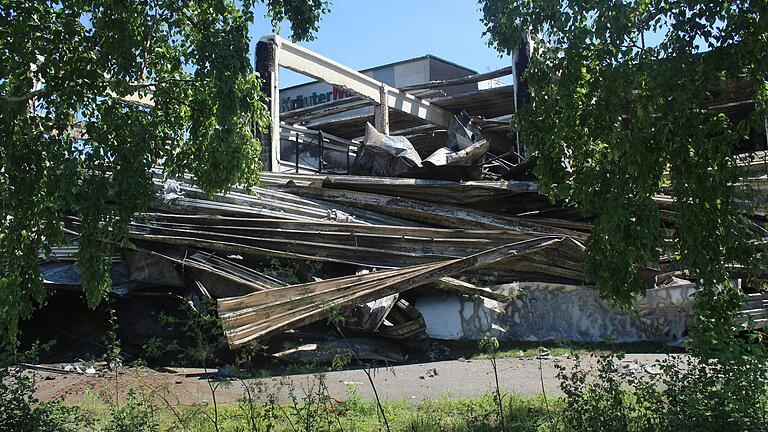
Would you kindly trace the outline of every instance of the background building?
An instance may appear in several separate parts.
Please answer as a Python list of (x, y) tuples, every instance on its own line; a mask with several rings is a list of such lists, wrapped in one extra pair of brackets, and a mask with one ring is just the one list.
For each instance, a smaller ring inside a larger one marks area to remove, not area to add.
[[(476, 74), (477, 71), (440, 58), (432, 55), (426, 55), (421, 57), (396, 62), (359, 71), (362, 73), (388, 85), (398, 88), (425, 83), (433, 81), (454, 79)], [(346, 98), (353, 95), (342, 89), (320, 81), (315, 81), (280, 89), (280, 111), (285, 112)], [(446, 95), (461, 94), (496, 86), (501, 84), (496, 80), (491, 80), (447, 88), (442, 92)], [(361, 112), (356, 110), (350, 114), (357, 115)]]

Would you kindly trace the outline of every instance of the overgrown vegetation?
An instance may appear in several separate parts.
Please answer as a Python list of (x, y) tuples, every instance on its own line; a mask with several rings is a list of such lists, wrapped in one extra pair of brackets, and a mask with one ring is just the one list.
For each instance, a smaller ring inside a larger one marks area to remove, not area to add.
[[(236, 404), (216, 406), (205, 404), (178, 406), (162, 403), (158, 397), (167, 393), (167, 389), (137, 389), (119, 404), (112, 400), (96, 399), (85, 405), (66, 407), (59, 403), (43, 403), (33, 407), (31, 376), (24, 376), (25, 386), (0, 387), (0, 400), (16, 402), (0, 408), (0, 431), (41, 431), (158, 432), (172, 431), (203, 432), (236, 431), (261, 432), (273, 431), (298, 432), (386, 430), (381, 422), (380, 409), (386, 413), (392, 431), (424, 432), (437, 430), (444, 431), (530, 431), (547, 430), (542, 398), (524, 398), (514, 395), (504, 395), (505, 420), (499, 422), (495, 392), (476, 399), (443, 399), (413, 403), (404, 401), (382, 403), (381, 409), (377, 403), (365, 401), (352, 390), (340, 400), (329, 395), (319, 376), (309, 387), (295, 391), (306, 394), (306, 398), (290, 397), (287, 402), (280, 405), (266, 387), (251, 383), (243, 392), (243, 398)], [(14, 372), (16, 379), (22, 379), (20, 373)]]
[[(427, 400), (415, 404), (409, 401), (394, 402), (364, 401), (351, 387), (346, 395), (334, 395), (329, 392), (324, 373), (319, 373), (298, 389), (293, 381), (283, 381), (276, 388), (261, 380), (211, 375), (205, 377), (210, 392), (202, 397), (210, 402), (181, 406), (168, 386), (153, 387), (140, 379), (128, 391), (128, 397), (119, 398), (118, 377), (114, 380), (115, 392), (107, 391), (89, 402), (69, 406), (59, 402), (38, 403), (32, 395), (35, 383), (33, 373), (19, 368), (3, 368), (0, 374), (0, 431), (75, 431), (84, 430), (110, 432), (133, 431), (289, 431), (293, 432), (377, 430), (386, 431), (639, 431), (768, 431), (768, 394), (759, 392), (765, 385), (760, 356), (734, 360), (732, 365), (717, 361), (706, 361), (685, 355), (671, 356), (649, 367), (644, 373), (624, 367), (623, 355), (610, 352), (599, 358), (596, 368), (584, 367), (578, 354), (573, 370), (556, 365), (564, 397), (552, 397), (542, 380), (542, 396), (522, 397), (505, 392), (497, 374), (498, 341), (486, 337), (479, 345), (489, 356), (496, 381), (487, 394), (477, 400), (467, 398)], [(224, 405), (217, 402), (217, 391), (238, 384), (242, 390), (239, 403)], [(288, 389), (281, 402), (275, 392), (279, 388)], [(339, 360), (339, 366), (347, 365), (349, 358)]]
[[(181, 304), (178, 317), (163, 313), (158, 316), (161, 325), (176, 328), (184, 337), (184, 341), (153, 338), (143, 347), (143, 360), (154, 363), (162, 360), (168, 365), (193, 365), (201, 367), (216, 367), (221, 363), (217, 356), (227, 344), (220, 322), (217, 317), (215, 301), (209, 298), (196, 298), (189, 297)], [(240, 354), (247, 355), (251, 352), (246, 349)]]
[(563, 399), (562, 420), (567, 430), (614, 431), (675, 431), (684, 430), (707, 431), (768, 431), (768, 400), (764, 391), (766, 383), (762, 368), (766, 365), (757, 357), (737, 360), (734, 364), (697, 359), (693, 357), (671, 357), (657, 364), (658, 374), (638, 374), (622, 371), (619, 366), (623, 356), (601, 356), (596, 370), (590, 373), (579, 364), (571, 371), (560, 368), (559, 377), (563, 380), (561, 387), (565, 394)]
[[(665, 375), (663, 391), (648, 382), (626, 382), (606, 365), (589, 383), (579, 371), (574, 372), (566, 399), (565, 419), (576, 430), (763, 430), (768, 381), (765, 367), (768, 357), (759, 336), (734, 326), (734, 315), (744, 298), (744, 292), (732, 282), (729, 266), (741, 266), (744, 285), (754, 285), (764, 259), (746, 216), (750, 192), (740, 185), (734, 150), (738, 144), (763, 128), (766, 109), (765, 55), (768, 50), (768, 4), (764, 1), (736, 2), (608, 0), (595, 2), (480, 0), (490, 44), (505, 53), (516, 52), (525, 35), (532, 34), (534, 49), (524, 77), (531, 96), (513, 123), (525, 147), (539, 158), (535, 172), (549, 197), (580, 207), (596, 221), (588, 242), (586, 272), (604, 296), (631, 309), (634, 296), (645, 291), (636, 269), (646, 266), (657, 267), (662, 256), (668, 257), (697, 284), (696, 325), (691, 331), (688, 349), (696, 362), (688, 373)], [(733, 82), (749, 82), (755, 92), (756, 110), (746, 119), (732, 119), (710, 106)], [(662, 221), (660, 208), (654, 198), (662, 188), (674, 198), (675, 218)], [(618, 383), (629, 384), (634, 390), (625, 392)]]
[[(749, 226), (737, 199), (743, 198), (732, 150), (754, 130), (763, 130), (766, 94), (764, 56), (768, 49), (768, 24), (765, 1), (737, 2), (607, 0), (587, 3), (554, 1), (480, 0), (490, 43), (504, 53), (516, 52), (523, 36), (530, 33), (534, 39), (533, 54), (524, 76), (532, 98), (516, 117), (515, 126), (526, 149), (539, 157), (535, 172), (544, 191), (551, 197), (578, 206), (597, 220), (588, 240), (587, 272), (605, 296), (627, 307), (645, 288), (636, 271), (644, 266), (657, 267), (661, 255), (671, 256), (698, 281), (702, 314), (730, 313), (733, 306), (724, 300), (735, 294), (725, 267), (733, 263), (751, 267), (756, 257)], [(732, 119), (707, 107), (728, 84), (748, 80), (756, 93), (757, 111), (746, 120)], [(664, 243), (665, 225), (654, 197), (664, 187), (675, 198), (672, 242)]]
[(0, 432), (71, 432), (83, 430), (92, 424), (94, 420), (89, 414), (75, 406), (68, 406), (60, 402), (39, 404), (33, 393), (35, 386), (34, 377), (23, 373), (21, 369), (13, 367), (0, 368), (0, 423)]
[(722, 388), (716, 386), (728, 379), (716, 365), (701, 363), (691, 358), (671, 358), (659, 364), (660, 373), (640, 374), (620, 368), (622, 356), (603, 356), (595, 369), (583, 368), (579, 362), (572, 371), (561, 368), (560, 376), (565, 397), (523, 397), (494, 390), (477, 399), (445, 398), (414, 403), (405, 401), (385, 402), (380, 406), (374, 401), (365, 401), (353, 390), (343, 397), (329, 394), (320, 374), (306, 388), (296, 389), (289, 385), (289, 398), (280, 404), (269, 387), (258, 381), (247, 382), (238, 403), (226, 405), (212, 403), (181, 406), (173, 404), (167, 388), (152, 389), (145, 387), (134, 389), (119, 403), (109, 398), (89, 396), (90, 402), (68, 407), (59, 402), (37, 404), (32, 395), (33, 377), (16, 369), (2, 371), (3, 382), (11, 384), (0, 386), (0, 431), (55, 431), (152, 432), (181, 430), (189, 432), (250, 431), (283, 431), (290, 432), (386, 430), (379, 412), (385, 411), (391, 431), (425, 432), (432, 431), (548, 431), (649, 432), (690, 430), (703, 431), (768, 431), (766, 398), (750, 399), (751, 391), (734, 387)]
[[(264, 128), (269, 114), (258, 92), (260, 83), (250, 60), (249, 25), (253, 23), (256, 0), (232, 1), (51, 1), (4, 1), (0, 7), (0, 305), (0, 348), (15, 350), (19, 320), (27, 318), (45, 299), (38, 263), (38, 255), (63, 242), (62, 222), (67, 214), (79, 217), (78, 261), (87, 302), (95, 307), (109, 291), (110, 243), (125, 243), (129, 220), (135, 212), (144, 210), (153, 193), (151, 168), (159, 168), (168, 176), (191, 174), (206, 193), (222, 191), (236, 184), (255, 185), (261, 168), (260, 145), (253, 132)], [(294, 40), (310, 39), (329, 3), (324, 0), (264, 0), (271, 21), (289, 20)], [(151, 94), (152, 107), (145, 103)]]
[[(546, 349), (554, 357), (581, 355), (594, 355), (601, 356), (625, 353), (681, 353), (686, 350), (682, 347), (673, 347), (661, 342), (613, 343), (609, 342), (589, 343), (564, 340), (538, 341), (511, 341), (499, 340), (499, 347), (494, 354), (498, 359), (507, 358), (533, 358), (538, 356), (542, 349)], [(451, 351), (451, 356), (457, 358), (462, 357), (466, 359), (490, 359), (492, 354), (483, 349), (478, 349), (477, 343), (470, 341), (440, 341)]]

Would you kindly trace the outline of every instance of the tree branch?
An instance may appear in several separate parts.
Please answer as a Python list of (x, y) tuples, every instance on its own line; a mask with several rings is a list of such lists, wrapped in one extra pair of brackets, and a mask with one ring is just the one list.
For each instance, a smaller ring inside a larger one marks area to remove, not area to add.
[(47, 87), (32, 91), (24, 95), (20, 96), (6, 96), (6, 100), (10, 102), (25, 102), (35, 97), (45, 94), (49, 91)]

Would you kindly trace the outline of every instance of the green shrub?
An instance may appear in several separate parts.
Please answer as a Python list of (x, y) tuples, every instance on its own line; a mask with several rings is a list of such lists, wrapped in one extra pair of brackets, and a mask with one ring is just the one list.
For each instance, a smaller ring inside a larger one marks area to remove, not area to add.
[(404, 430), (407, 432), (444, 432), (444, 428), (437, 422), (430, 419), (426, 419), (422, 417), (412, 417), (407, 420), (405, 426)]
[(621, 371), (617, 366), (624, 356), (612, 355), (599, 358), (597, 368), (591, 372), (584, 370), (579, 360), (570, 372), (561, 367), (558, 376), (561, 380), (561, 388), (565, 394), (561, 418), (566, 430), (573, 431), (622, 432), (694, 431), (713, 432), (748, 431), (753, 432), (768, 431), (766, 393), (767, 386), (765, 357), (753, 347), (733, 339), (719, 358), (709, 358), (699, 355), (669, 357), (655, 365), (662, 372), (655, 375)]
[(41, 403), (34, 397), (35, 381), (34, 375), (25, 373), (20, 368), (14, 367), (0, 368), (0, 432), (63, 432), (78, 431), (90, 426), (94, 422), (82, 410), (74, 406), (66, 406), (59, 402)]
[(159, 432), (163, 430), (158, 422), (158, 406), (148, 396), (129, 391), (127, 402), (119, 406), (114, 404), (111, 405), (111, 415), (108, 421), (103, 428), (103, 432)]

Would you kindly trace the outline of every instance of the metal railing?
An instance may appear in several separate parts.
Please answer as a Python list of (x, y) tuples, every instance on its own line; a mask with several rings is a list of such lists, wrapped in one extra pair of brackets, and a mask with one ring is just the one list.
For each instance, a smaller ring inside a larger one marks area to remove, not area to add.
[(299, 126), (282, 123), (280, 129), (280, 143), (281, 147), (280, 156), (280, 172), (348, 174), (350, 165), (355, 156), (360, 143), (335, 136), (319, 130), (315, 130)]

